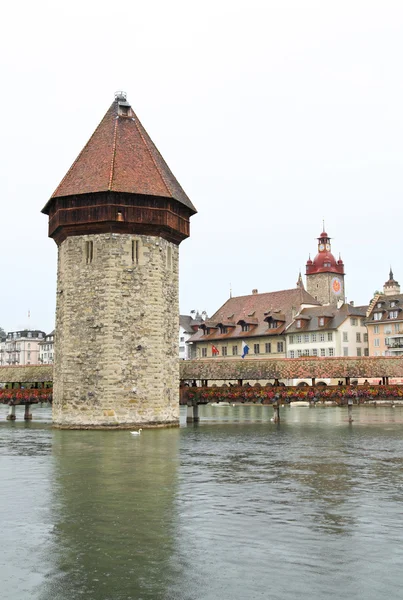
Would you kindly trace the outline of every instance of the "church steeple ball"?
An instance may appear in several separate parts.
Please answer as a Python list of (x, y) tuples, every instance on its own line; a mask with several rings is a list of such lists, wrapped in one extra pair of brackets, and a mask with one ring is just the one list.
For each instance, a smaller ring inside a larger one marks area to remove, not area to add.
[(390, 268), (389, 279), (390, 280), (386, 281), (383, 287), (384, 293), (385, 295), (389, 295), (400, 294), (400, 287), (399, 283), (395, 280), (394, 279), (392, 268)]

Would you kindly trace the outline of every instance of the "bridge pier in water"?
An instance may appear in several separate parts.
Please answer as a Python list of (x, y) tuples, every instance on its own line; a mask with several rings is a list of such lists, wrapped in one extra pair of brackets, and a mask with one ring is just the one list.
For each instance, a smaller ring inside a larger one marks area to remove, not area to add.
[(24, 416), (24, 420), (32, 420), (32, 413), (30, 412), (31, 404), (25, 404)]
[(16, 406), (14, 405), (9, 405), (9, 411), (7, 416), (7, 420), (16, 420)]
[(191, 404), (193, 405), (187, 405), (187, 413), (186, 422), (188, 423), (192, 423), (199, 422), (199, 406), (196, 401)]

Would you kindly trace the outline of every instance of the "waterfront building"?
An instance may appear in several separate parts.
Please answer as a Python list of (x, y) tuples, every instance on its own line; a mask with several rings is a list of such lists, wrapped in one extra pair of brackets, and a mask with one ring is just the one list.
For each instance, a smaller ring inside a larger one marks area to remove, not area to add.
[(191, 315), (179, 315), (179, 360), (187, 360), (195, 357), (195, 346), (192, 344), (188, 344), (188, 341), (192, 335), (196, 332), (204, 321), (203, 316), (196, 311), (194, 317)]
[(43, 209), (49, 217), (49, 235), (58, 244), (58, 265), (53, 410), (53, 419), (56, 426), (70, 428), (109, 428), (141, 426), (166, 426), (179, 424), (179, 372), (178, 349), (179, 311), (179, 244), (189, 236), (189, 220), (196, 210), (165, 162), (136, 115), (123, 92), (118, 92), (103, 119)]
[(342, 305), (345, 301), (344, 264), (341, 258), (336, 260), (331, 251), (331, 239), (324, 230), (318, 238), (318, 251), (314, 259), (309, 258), (306, 264), (306, 288), (309, 294), (310, 294), (323, 305)]
[(238, 358), (246, 353), (250, 356), (263, 356), (281, 358), (286, 357), (286, 329), (298, 313), (305, 308), (319, 306), (319, 302), (308, 293), (299, 281), (297, 287), (292, 289), (259, 294), (257, 289), (253, 290), (251, 295), (229, 298), (222, 307), (217, 310), (213, 316), (200, 325), (199, 329), (189, 340), (195, 347), (195, 357), (200, 358), (210, 358), (216, 356), (227, 358)]
[(9, 363), (6, 362), (6, 336), (0, 338), (0, 366), (5, 366)]
[(400, 293), (400, 285), (394, 278), (391, 268), (388, 279), (383, 286), (383, 294), (379, 293), (375, 295), (368, 308), (367, 314), (366, 325), (368, 330), (369, 352), (369, 356), (392, 356), (403, 355), (403, 294)]
[(44, 340), (39, 343), (39, 363), (44, 364), (53, 364), (54, 358), (54, 331), (50, 332), (52, 333), (46, 335)]
[(344, 304), (339, 307), (332, 305), (304, 308), (296, 315), (286, 332), (287, 358), (297, 358), (305, 356), (324, 357), (357, 356), (368, 356), (368, 336), (365, 322), (367, 307), (356, 307), (351, 304)]
[(3, 366), (18, 365), (31, 365), (39, 363), (39, 344), (45, 337), (45, 332), (38, 330), (23, 329), (18, 331), (8, 332), (6, 337), (1, 339), (0, 350), (0, 363)]

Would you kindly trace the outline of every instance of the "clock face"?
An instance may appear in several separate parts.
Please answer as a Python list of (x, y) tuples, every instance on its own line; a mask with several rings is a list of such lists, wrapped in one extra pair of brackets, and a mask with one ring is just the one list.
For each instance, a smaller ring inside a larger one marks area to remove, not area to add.
[(334, 277), (331, 282), (331, 288), (334, 294), (338, 295), (341, 293), (342, 289), (342, 284), (340, 279), (336, 277)]
[(326, 246), (326, 250), (329, 251), (330, 251), (330, 244), (327, 243)]
[(319, 246), (319, 251), (323, 251), (325, 247), (323, 246), (325, 245), (321, 244)]

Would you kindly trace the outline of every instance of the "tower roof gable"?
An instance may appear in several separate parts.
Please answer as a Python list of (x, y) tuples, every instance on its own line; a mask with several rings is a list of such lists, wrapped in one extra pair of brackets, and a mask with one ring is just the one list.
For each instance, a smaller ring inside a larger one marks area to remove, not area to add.
[(186, 206), (194, 214), (196, 209), (178, 182), (149, 136), (124, 96), (118, 94), (93, 134), (64, 177), (43, 210), (47, 214), (49, 205), (55, 198), (89, 193), (109, 191), (171, 198)]

